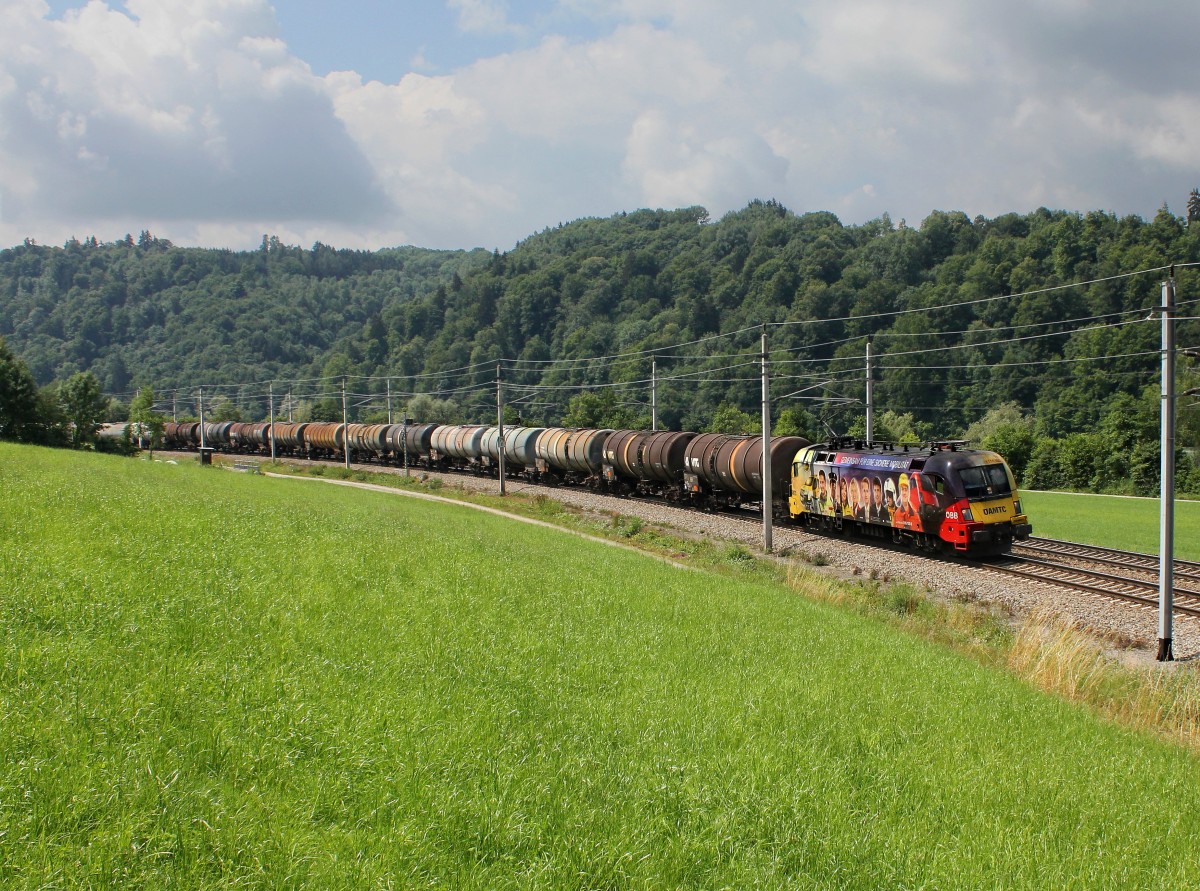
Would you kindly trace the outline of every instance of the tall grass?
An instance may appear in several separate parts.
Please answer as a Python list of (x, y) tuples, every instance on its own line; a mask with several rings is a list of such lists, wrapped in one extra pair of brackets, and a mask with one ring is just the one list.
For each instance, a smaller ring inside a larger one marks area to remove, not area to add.
[(1027, 677), (1044, 689), (1090, 705), (1116, 721), (1170, 738), (1200, 753), (1200, 675), (1190, 666), (1170, 665), (1144, 669), (1134, 669), (1120, 665), (1101, 650), (1094, 639), (1082, 631), (1072, 622), (1058, 615), (1043, 612), (1030, 615), (1022, 624), (1009, 652), (1009, 665), (1022, 676)]
[[(618, 888), (1184, 887), (1200, 867), (1200, 763), (1179, 749), (1119, 728), (949, 649), (902, 632), (879, 618), (800, 597), (735, 548), (714, 549), (727, 574), (685, 572), (635, 554), (452, 506), (246, 475), (0, 445), (0, 887)], [(897, 596), (890, 607), (901, 622), (924, 611), (917, 597)]]

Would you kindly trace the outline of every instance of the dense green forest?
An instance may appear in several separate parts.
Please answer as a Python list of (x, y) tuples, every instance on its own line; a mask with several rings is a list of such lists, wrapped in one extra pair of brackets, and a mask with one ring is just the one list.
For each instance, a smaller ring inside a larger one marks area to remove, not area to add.
[[(362, 252), (288, 246), (265, 236), (260, 250), (244, 252), (177, 248), (148, 234), (107, 244), (90, 239), (57, 247), (28, 244), (0, 252), (0, 334), (42, 385), (91, 369), (110, 393), (125, 394), (146, 385), (191, 413), (197, 387), (208, 387), (246, 417), (266, 415), (267, 382), (301, 400), (297, 410), (327, 414), (343, 379), (352, 394), (352, 415), (379, 417), (384, 390), (438, 396), (442, 414), (464, 420), (494, 418), (497, 365), (512, 412), (533, 423), (648, 423), (652, 357), (656, 365), (659, 425), (687, 429), (743, 425), (759, 409), (759, 343), (766, 324), (771, 361), (773, 409), (783, 428), (818, 436), (863, 431), (866, 338), (875, 354), (876, 438), (970, 437), (1004, 446), (1031, 483), (1043, 486), (1145, 491), (1156, 480), (1160, 322), (1150, 316), (1172, 264), (1178, 287), (1180, 345), (1198, 344), (1200, 234), (1164, 207), (1154, 218), (1045, 210), (974, 220), (959, 212), (934, 212), (917, 227), (886, 218), (846, 227), (831, 213), (794, 214), (773, 201), (757, 202), (713, 222), (702, 208), (631, 213), (573, 222), (533, 235), (506, 253), (433, 251), (409, 248)], [(1200, 445), (1200, 409), (1180, 400), (1181, 444)], [(1181, 384), (1196, 386), (1195, 361), (1182, 361)]]
[(113, 243), (73, 240), (60, 249), (30, 243), (0, 253), (0, 333), (24, 360), (40, 385), (90, 369), (109, 393), (118, 394), (147, 384), (159, 389), (221, 383), (231, 384), (300, 375), (323, 365), (327, 352), (340, 341), (349, 341), (388, 306), (402, 304), (487, 262), (487, 251), (437, 251), (406, 247), (373, 252), (338, 250), (319, 243), (306, 250), (265, 237), (260, 250), (249, 252), (176, 247), (145, 232)]

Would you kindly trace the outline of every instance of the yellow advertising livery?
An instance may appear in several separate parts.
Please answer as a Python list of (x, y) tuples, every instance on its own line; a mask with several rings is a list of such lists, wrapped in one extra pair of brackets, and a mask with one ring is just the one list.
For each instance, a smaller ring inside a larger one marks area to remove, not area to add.
[(1023, 512), (1014, 478), (1004, 459), (994, 452), (968, 449), (965, 442), (938, 442), (923, 446), (870, 445), (846, 440), (808, 446), (799, 450), (793, 463), (789, 513), (794, 520), (810, 527), (831, 531), (854, 530), (929, 549), (946, 549), (970, 555), (995, 555), (1009, 550), (1014, 539), (1026, 539), (1033, 530)]

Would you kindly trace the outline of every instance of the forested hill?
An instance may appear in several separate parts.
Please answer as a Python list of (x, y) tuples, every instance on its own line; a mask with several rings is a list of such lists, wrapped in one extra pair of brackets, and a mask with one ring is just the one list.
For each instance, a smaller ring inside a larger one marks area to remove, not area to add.
[(278, 239), (264, 237), (261, 250), (246, 252), (176, 247), (145, 232), (135, 241), (131, 236), (113, 243), (71, 241), (62, 248), (28, 244), (0, 252), (0, 332), (42, 385), (90, 369), (111, 394), (148, 384), (159, 390), (208, 383), (237, 383), (303, 375), (322, 367), (334, 344), (357, 336), (364, 326), (378, 322), (381, 313), (482, 266), (490, 256), (487, 251), (438, 251), (406, 247), (373, 252), (340, 250), (318, 243), (308, 250), (282, 244)]
[[(863, 381), (864, 335), (875, 335), (877, 404), (940, 436), (962, 431), (994, 407), (1011, 402), (1036, 415), (1039, 433), (1050, 437), (1094, 428), (1108, 412), (1157, 411), (1145, 388), (1157, 380), (1159, 324), (1144, 318), (1159, 302), (1164, 271), (1127, 275), (1177, 263), (1180, 303), (1197, 299), (1200, 279), (1185, 263), (1200, 261), (1200, 233), (1164, 209), (1151, 221), (1099, 212), (1037, 212), (973, 220), (958, 212), (934, 212), (917, 227), (884, 219), (844, 227), (832, 213), (794, 214), (774, 202), (756, 202), (713, 222), (702, 208), (631, 213), (577, 221), (531, 236), (506, 254), (395, 249), (375, 253), (293, 248), (265, 238), (262, 250), (242, 253), (176, 248), (150, 237), (111, 244), (72, 243), (60, 249), (26, 244), (0, 253), (0, 332), (42, 383), (90, 367), (111, 392), (150, 383), (160, 394), (173, 387), (317, 377), (392, 377), (396, 387), (449, 394), (467, 420), (493, 414), (495, 362), (505, 360), (505, 381), (526, 420), (559, 422), (577, 385), (640, 381), (610, 397), (647, 416), (649, 355), (613, 360), (596, 358), (658, 349), (660, 420), (667, 425), (699, 430), (721, 403), (756, 412), (759, 398), (755, 353), (761, 323), (796, 323), (770, 327), (776, 407), (806, 408), (840, 433), (860, 422)], [(1180, 342), (1200, 343), (1196, 322), (1184, 322)]]

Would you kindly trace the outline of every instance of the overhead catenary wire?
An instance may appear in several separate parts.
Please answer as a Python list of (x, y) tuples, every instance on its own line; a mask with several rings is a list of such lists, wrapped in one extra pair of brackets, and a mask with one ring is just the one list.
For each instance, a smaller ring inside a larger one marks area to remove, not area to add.
[[(967, 341), (918, 349), (878, 353), (878, 370), (949, 370), (978, 367), (978, 363), (910, 366), (884, 363), (890, 358), (967, 349), (983, 349), (1014, 343), (1106, 330), (1145, 321), (1136, 317), (1146, 310), (1127, 310), (1073, 319), (969, 329), (952, 332), (901, 332), (882, 330), (873, 333), (878, 338), (966, 336)], [(678, 355), (674, 351), (761, 330), (761, 326), (751, 326), (668, 345), (576, 359), (500, 359), (500, 364), (518, 371), (573, 374), (583, 370), (584, 364), (608, 363), (598, 370), (611, 371), (616, 364), (659, 357), (688, 365), (745, 357), (747, 363), (679, 371), (658, 376), (658, 382), (665, 384), (702, 380), (712, 384), (751, 383), (754, 378), (712, 377), (718, 373), (754, 364), (757, 355), (749, 345), (745, 353)], [(1166, 265), (1127, 273), (972, 300), (852, 316), (772, 322), (766, 325), (767, 329), (818, 324), (879, 319), (944, 310), (1057, 292), (1160, 272), (1172, 267)], [(796, 352), (833, 348), (872, 336), (861, 334), (771, 352), (771, 363), (780, 366), (822, 365), (824, 377), (861, 374), (860, 356), (795, 357)], [(275, 377), (259, 382), (202, 385), (210, 395), (225, 396), (238, 404), (262, 402), (266, 395), (246, 392), (250, 387), (265, 390), (271, 385), (287, 383), (291, 386), (331, 382), (336, 376), (300, 378)], [(345, 376), (350, 380), (369, 382), (391, 381), (455, 383), (454, 379), (496, 366), (494, 359), (439, 370), (407, 374)], [(565, 392), (595, 389), (643, 389), (651, 385), (649, 378), (630, 381), (600, 381), (551, 384), (505, 384), (528, 392)], [(420, 389), (414, 386), (393, 392), (393, 396), (409, 399), (421, 394), (440, 399), (482, 391), (490, 386), (489, 380)], [(988, 368), (1085, 362), (1156, 355), (1157, 350), (1138, 353), (986, 364)], [(988, 334), (1103, 320), (1116, 319), (1103, 324), (1007, 338), (980, 339)], [(312, 392), (290, 393), (291, 401), (336, 398), (338, 393), (317, 387)], [(200, 385), (164, 388), (161, 393), (191, 399)], [(379, 394), (347, 394), (357, 399), (375, 399)], [(1199, 263), (1179, 263), (1176, 268), (1196, 267)], [(1195, 299), (1179, 305), (1200, 303)]]
[[(1014, 325), (1001, 325), (997, 328), (950, 331), (878, 331), (871, 335), (864, 334), (799, 347), (807, 350), (837, 346), (871, 336), (880, 337), (918, 337), (985, 334), (991, 331), (1016, 330), (1091, 321), (1102, 318), (1116, 318), (1124, 316), (1138, 316), (1146, 310), (1126, 310), (1094, 316)], [(756, 353), (727, 353), (689, 357), (672, 357), (666, 351), (670, 347), (663, 349), (645, 349), (630, 353), (611, 354), (606, 357), (589, 357), (585, 359), (525, 360), (502, 360), (502, 364), (509, 365), (534, 363), (544, 365), (575, 365), (616, 358), (645, 357), (671, 358), (684, 361), (705, 361), (721, 358), (751, 357)], [(436, 378), (448, 378), (465, 372), (491, 368), (495, 365), (489, 361), (453, 367), (442, 371), (421, 372), (410, 375), (391, 375), (351, 376), (362, 381), (381, 381), (395, 379), (408, 379), (412, 381), (425, 381)], [(992, 346), (1040, 337), (1065, 336), (1089, 330), (1098, 330), (1111, 327), (1119, 327), (1124, 322), (1113, 322), (1106, 325), (1095, 325), (1089, 328), (1055, 331), (1046, 334), (997, 340), (981, 341), (929, 348), (924, 351), (909, 351), (913, 354), (965, 348)], [(206, 388), (215, 391), (241, 391), (248, 387), (264, 388), (273, 383), (313, 383), (325, 381), (326, 377), (296, 378), (275, 377), (258, 382), (233, 384), (204, 384)], [(842, 357), (791, 359), (775, 358), (773, 354), (773, 363), (811, 364), (834, 363), (841, 361), (853, 361), (857, 357)], [(1003, 295), (1003, 297), (1024, 297), (1029, 294), (1044, 293), (1067, 287), (1077, 287), (1100, 281), (1109, 281), (1115, 277), (1129, 277), (1140, 273), (1130, 273), (1089, 282), (1083, 282), (1015, 294)], [(848, 321), (869, 318), (873, 316), (853, 316), (821, 319), (805, 319), (801, 322), (781, 322), (769, 323), (769, 327), (785, 327), (792, 324)], [(981, 300), (940, 306), (920, 307), (899, 312), (926, 312), (950, 306), (969, 305)], [(179, 394), (194, 391), (194, 387), (163, 388), (163, 393)], [(475, 384), (467, 384), (462, 387), (438, 388), (443, 394), (472, 389)], [(713, 335), (685, 343), (698, 343), (715, 339), (717, 335)], [(731, 336), (744, 333), (752, 329), (745, 328), (721, 336)], [(893, 313), (875, 313), (875, 317), (897, 315)], [(1200, 303), (1200, 300), (1189, 300), (1188, 304)], [(900, 353), (887, 353), (893, 356)], [(111, 394), (120, 396), (129, 394)], [(983, 298), (989, 300), (999, 298)]]
[[(989, 367), (1021, 367), (1035, 365), (1073, 364), (1082, 362), (1109, 361), (1115, 359), (1130, 358), (1161, 355), (1161, 350), (1156, 350), (1101, 356), (1079, 357), (1070, 357), (1042, 360), (1024, 360), (1019, 362), (1001, 363), (990, 363)], [(959, 369), (973, 367), (968, 365), (880, 365), (879, 369), (894, 370), (920, 370)]]
[[(1140, 318), (1118, 322), (1027, 336), (951, 344), (917, 350), (896, 351), (879, 355), (892, 357), (986, 347), (1110, 329), (1145, 320)], [(800, 359), (779, 357), (773, 350), (772, 362), (777, 365), (825, 365), (829, 374), (842, 373), (827, 366), (845, 362), (854, 370), (859, 369), (859, 356), (812, 357)], [(394, 390), (393, 396), (412, 398), (418, 395), (449, 396), (472, 391), (488, 385), (482, 382), (473, 382), (462, 386), (437, 388), (432, 390)], [(649, 379), (632, 381), (609, 381), (556, 385), (519, 385), (565, 390), (579, 390), (645, 384)], [(703, 377), (714, 382), (727, 382), (732, 379), (711, 379), (713, 373), (739, 366), (722, 366), (718, 368), (709, 367), (659, 377), (660, 381), (669, 382)], [(205, 384), (209, 391), (238, 391), (238, 402), (262, 400), (263, 394), (246, 394), (245, 389), (256, 384)], [(1002, 326), (1000, 330), (1011, 330), (1130, 315), (1140, 315), (1141, 309), (1082, 319), (1057, 321), (1017, 326)], [(977, 334), (996, 329), (970, 329), (960, 332), (885, 332), (886, 336), (909, 337), (944, 336), (948, 334)], [(293, 399), (333, 398), (338, 395), (337, 391), (320, 390), (300, 393), (293, 392)], [(291, 383), (322, 382), (329, 378), (273, 379), (260, 383), (263, 388), (275, 383)], [(404, 375), (377, 376), (351, 376), (351, 380), (368, 381), (407, 379)], [(165, 388), (162, 392), (176, 397), (196, 392), (194, 387)], [(809, 346), (805, 349), (839, 344), (864, 339), (863, 335)], [(719, 358), (752, 358), (752, 353), (721, 354)], [(717, 356), (686, 357), (691, 361), (705, 362)], [(435, 373), (420, 376), (427, 379), (442, 376)], [(363, 397), (380, 394), (347, 394)], [(477, 362), (473, 367), (486, 367)], [(930, 368), (952, 366), (925, 366)], [(754, 363), (749, 361), (742, 366)]]
[(1084, 287), (1164, 271), (1172, 268), (1172, 263), (1163, 266), (1089, 280), (1062, 284), (1021, 292), (1011, 293), (966, 301), (923, 307), (913, 307), (907, 309), (815, 320), (800, 320), (777, 322), (773, 324), (777, 327), (886, 318), (892, 318), (905, 315), (978, 305), (1005, 300), (1036, 296), (1073, 288)]
[[(670, 350), (719, 338), (738, 335), (755, 329), (743, 328), (726, 334), (713, 335), (665, 347), (577, 359), (533, 360), (511, 359), (501, 361), (506, 365), (576, 366), (605, 360), (654, 357), (690, 361), (707, 361), (719, 358), (753, 357), (753, 352), (687, 356), (671, 356)], [(855, 321), (951, 308), (1008, 298), (1023, 297), (1161, 271), (1170, 267), (1157, 267), (1152, 269), (1087, 281), (957, 303), (864, 315), (767, 323), (769, 328), (843, 321)], [(986, 329), (967, 329), (950, 332), (898, 332), (886, 330), (805, 345), (803, 349), (812, 350), (838, 346), (868, 337), (920, 337), (981, 334), (990, 331), (1019, 330), (1126, 316), (1139, 316), (1145, 309), (1122, 311), (1072, 319), (1002, 326)], [(374, 381), (387, 380), (427, 380), (450, 377), (495, 366), (493, 361), (483, 361), (441, 370), (402, 375), (350, 376), (356, 380)], [(298, 378), (275, 377), (263, 381), (227, 384), (203, 384), (209, 391), (240, 391), (247, 387), (264, 388), (273, 383), (289, 382), (293, 385), (326, 381), (326, 377)], [(795, 363), (813, 363), (851, 361), (856, 357), (841, 357), (794, 359), (776, 359), (773, 355), (772, 362)], [(950, 345), (927, 350), (956, 349), (1016, 342), (1022, 338), (1005, 339)], [(1081, 330), (1099, 330), (1107, 325), (1088, 328), (1053, 332), (1033, 337), (1047, 337), (1069, 335)], [(178, 394), (196, 390), (196, 386), (163, 388), (164, 393)], [(440, 388), (440, 392), (454, 393), (473, 386)], [(1179, 305), (1190, 305), (1200, 302), (1192, 299)], [(109, 395), (128, 396), (132, 393), (118, 393)], [(1175, 266), (1195, 266), (1200, 264), (1190, 263)], [(1200, 317), (1184, 317), (1186, 321)]]
[[(1077, 282), (1064, 284), (953, 303), (864, 314), (817, 319), (789, 320), (765, 323), (768, 328), (781, 328), (793, 326), (889, 318), (912, 314), (923, 313), (1045, 294), (1067, 289), (1083, 287), (1155, 273), (1170, 269), (1172, 264), (1161, 266)], [(762, 326), (751, 326), (659, 348), (649, 348), (601, 356), (573, 359), (531, 360), (505, 360), (512, 364), (562, 365), (602, 361), (611, 359), (654, 356), (663, 357), (667, 351), (720, 338), (734, 336), (760, 330)], [(1200, 264), (1173, 264), (1176, 268)]]
[[(933, 365), (910, 365), (878, 364), (876, 369), (897, 371), (976, 370), (1011, 367), (1067, 365), (1160, 355), (1159, 349), (1129, 353), (992, 363), (984, 366), (968, 363)], [(623, 381), (568, 385), (506, 384), (506, 389), (512, 392), (530, 395), (546, 392), (580, 392), (601, 389), (631, 389), (648, 391), (651, 381), (646, 378), (632, 381)], [(776, 375), (771, 379), (778, 382), (803, 381), (832, 378), (836, 383), (858, 383), (861, 366), (803, 375)], [(702, 376), (705, 383), (758, 383), (759, 377), (712, 378), (707, 371), (701, 370), (680, 375), (659, 377), (659, 381), (689, 381)], [(488, 384), (473, 384), (469, 386), (439, 390), (432, 393), (393, 391), (393, 396), (405, 397), (430, 396), (437, 398), (468, 393), (482, 394), (489, 389)], [(292, 402), (339, 398), (339, 390), (318, 390), (291, 394)], [(347, 396), (362, 400), (355, 407), (377, 407), (375, 401), (383, 394), (347, 392)], [(974, 383), (968, 380), (954, 381), (947, 379), (910, 379), (905, 383)], [(1152, 375), (1153, 370), (1112, 372), (1110, 374), (1127, 376)], [(265, 393), (247, 395), (243, 402), (262, 401), (268, 397)], [(924, 352), (924, 350), (887, 355), (900, 356)], [(752, 361), (734, 367), (752, 366)]]
[[(1147, 321), (1140, 315), (1146, 310), (1135, 310), (1121, 315), (1137, 315), (1137, 318), (1100, 325), (1096, 325), (1068, 330), (974, 342), (957, 343), (915, 350), (884, 352), (877, 352), (876, 357), (914, 355), (963, 349), (975, 349), (1056, 337), (1071, 336), (1077, 334), (1107, 330)], [(816, 364), (842, 362), (862, 363), (861, 356), (842, 356), (824, 358), (786, 359), (772, 359), (777, 364)], [(968, 329), (967, 331), (951, 332), (928, 332), (899, 334), (894, 336), (938, 337), (950, 334), (961, 334), (984, 333), (985, 329)], [(1020, 327), (1038, 327), (1051, 324), (1062, 324), (1058, 322), (1050, 322)], [(865, 335), (855, 339), (866, 341)], [(885, 336), (893, 336), (890, 332)]]
[[(983, 366), (973, 363), (930, 365), (879, 364), (879, 370), (973, 370), (1034, 365), (1071, 364), (1158, 355), (1158, 349), (1137, 352), (1010, 362), (993, 362)], [(581, 391), (595, 389), (648, 388), (652, 380), (640, 378), (636, 380), (557, 385), (512, 383), (505, 386), (511, 390), (524, 393)], [(806, 375), (775, 375), (776, 380), (800, 380), (832, 377), (849, 379), (862, 373), (857, 357), (834, 357), (824, 360), (771, 360), (777, 364), (810, 364), (815, 361), (855, 363), (844, 369), (831, 369)], [(725, 366), (660, 376), (658, 382), (690, 381), (700, 378), (713, 383), (749, 383), (758, 381), (758, 377), (713, 378), (712, 373), (752, 366), (756, 363), (747, 356), (747, 362)], [(412, 398), (421, 395), (446, 396), (483, 391), (489, 389), (489, 383), (481, 382), (453, 388), (441, 388), (432, 392), (394, 390), (392, 396)], [(883, 354), (879, 358), (892, 358), (980, 346), (976, 344), (954, 344), (945, 346)], [(317, 390), (296, 392), (293, 388), (290, 395), (292, 401), (337, 398), (340, 390)], [(347, 397), (368, 402), (379, 398), (383, 394), (347, 391)], [(260, 401), (266, 398), (266, 392), (247, 394), (243, 389), (238, 402)], [(1062, 332), (992, 342), (998, 344), (1056, 336)], [(1096, 326), (1078, 331), (1096, 331), (1129, 323), (1116, 323), (1109, 326)], [(1141, 372), (1112, 372), (1125, 375), (1150, 374), (1152, 370)], [(205, 385), (204, 390), (216, 389)]]

